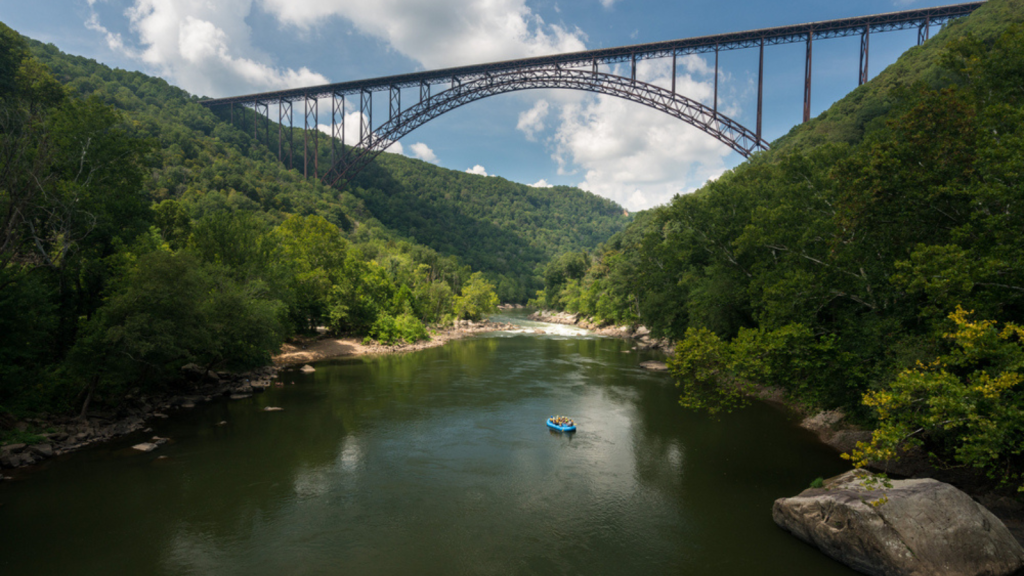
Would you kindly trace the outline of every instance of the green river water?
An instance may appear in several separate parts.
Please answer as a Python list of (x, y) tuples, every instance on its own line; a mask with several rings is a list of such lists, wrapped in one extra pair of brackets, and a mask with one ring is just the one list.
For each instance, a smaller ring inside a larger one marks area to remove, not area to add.
[[(692, 575), (852, 575), (851, 571), (774, 526), (770, 509), (775, 498), (796, 494), (815, 478), (843, 472), (848, 465), (777, 409), (760, 404), (717, 420), (682, 409), (670, 377), (638, 368), (643, 357), (622, 340), (581, 335), (574, 329), (518, 321), (529, 333), (494, 333), (407, 355), (320, 362), (315, 373), (283, 372), (286, 385), (245, 400), (207, 404), (152, 423), (154, 430), (57, 458), (0, 485), (0, 575), (419, 575), (423, 574)], [(574, 417), (580, 430), (572, 435), (549, 432), (544, 420), (555, 413)], [(140, 454), (129, 447), (155, 434), (173, 439), (154, 453)], [(262, 412), (264, 406), (283, 406), (281, 412)]]

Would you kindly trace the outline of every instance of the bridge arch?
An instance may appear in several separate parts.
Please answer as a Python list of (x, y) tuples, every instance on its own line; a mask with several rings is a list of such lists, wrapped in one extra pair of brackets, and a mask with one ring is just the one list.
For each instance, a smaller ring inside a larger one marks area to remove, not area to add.
[(534, 89), (571, 89), (615, 96), (656, 109), (691, 125), (724, 143), (746, 158), (758, 150), (766, 150), (769, 146), (752, 131), (714, 109), (677, 93), (655, 85), (620, 76), (600, 72), (575, 69), (562, 69), (556, 66), (514, 70), (485, 74), (468, 82), (456, 84), (449, 89), (427, 98), (401, 112), (365, 135), (357, 146), (347, 149), (324, 176), (324, 182), (333, 186), (349, 179), (392, 144), (422, 125), (443, 114), (477, 100), (510, 92)]

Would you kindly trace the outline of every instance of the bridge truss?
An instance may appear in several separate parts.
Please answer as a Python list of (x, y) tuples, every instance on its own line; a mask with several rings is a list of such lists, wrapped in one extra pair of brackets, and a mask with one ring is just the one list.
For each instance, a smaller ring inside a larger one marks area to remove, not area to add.
[[(807, 44), (803, 96), (803, 121), (810, 120), (813, 41), (860, 35), (859, 85), (868, 80), (870, 34), (917, 28), (919, 45), (928, 39), (931, 27), (967, 15), (982, 6), (984, 2), (968, 3), (716, 35), (451, 68), (363, 80), (201, 101), (205, 106), (226, 111), (234, 124), (235, 106), (253, 109), (249, 114), (242, 113), (243, 130), (249, 115), (254, 137), (270, 147), (270, 106), (278, 107), (278, 157), (284, 159), (285, 121), (290, 131), (294, 128), (294, 104), (301, 101), (304, 119), (303, 172), (334, 186), (346, 181), (392, 143), (428, 121), (465, 104), (494, 95), (521, 90), (545, 88), (575, 89), (617, 96), (655, 108), (705, 131), (745, 157), (768, 147), (761, 134), (764, 57), (764, 46), (798, 43)], [(718, 112), (718, 56), (722, 50), (759, 49), (759, 70), (756, 129), (750, 130)], [(676, 63), (678, 56), (715, 53), (714, 98), (710, 108), (676, 92)], [(670, 90), (637, 80), (637, 61), (671, 57), (673, 73)], [(319, 168), (319, 110), (321, 101), (331, 102), (331, 166), (324, 172)], [(347, 99), (359, 100), (360, 140), (352, 147), (345, 147), (345, 114)], [(388, 94), (388, 120), (373, 128), (374, 93)], [(401, 104), (403, 90), (419, 89), (418, 103), (404, 110)], [(629, 63), (629, 77), (605, 73), (599, 68)], [(287, 156), (290, 169), (293, 152), (289, 135)], [(439, 86), (443, 91), (431, 94)]]

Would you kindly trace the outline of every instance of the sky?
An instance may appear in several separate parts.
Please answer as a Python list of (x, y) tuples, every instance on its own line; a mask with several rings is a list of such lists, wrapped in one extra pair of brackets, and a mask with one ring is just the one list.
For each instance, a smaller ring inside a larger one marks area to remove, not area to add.
[[(20, 33), (112, 67), (146, 72), (200, 96), (221, 97), (540, 55), (732, 32), (956, 3), (930, 0), (803, 0), (783, 1), (741, 0), (353, 0), (0, 0), (0, 20)], [(743, 161), (742, 157), (709, 135), (653, 109), (612, 97), (564, 90), (532, 90), (487, 98), (443, 115), (406, 136), (387, 150), (452, 169), (505, 178), (533, 186), (573, 185), (614, 200), (632, 212), (669, 202), (674, 195), (690, 193)], [(802, 120), (804, 44), (765, 48), (764, 135), (769, 142), (783, 135)], [(859, 37), (814, 42), (811, 115), (817, 115), (858, 85)], [(754, 49), (720, 53), (719, 109), (748, 128), (755, 127), (758, 52)], [(709, 104), (713, 96), (714, 55), (680, 58), (675, 73), (680, 94)], [(916, 43), (916, 30), (871, 35), (870, 75), (875, 76)], [(668, 87), (672, 60), (648, 60), (638, 67), (638, 79)], [(375, 109), (387, 110), (385, 93)]]

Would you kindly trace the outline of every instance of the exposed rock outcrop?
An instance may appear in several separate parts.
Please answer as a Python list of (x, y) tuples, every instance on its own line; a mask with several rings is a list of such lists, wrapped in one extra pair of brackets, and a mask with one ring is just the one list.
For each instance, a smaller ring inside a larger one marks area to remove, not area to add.
[(893, 480), (890, 487), (879, 483), (870, 488), (864, 482), (872, 477), (868, 471), (856, 469), (826, 481), (822, 488), (811, 488), (794, 497), (777, 499), (773, 508), (773, 518), (778, 525), (835, 559), (863, 573), (881, 576), (997, 576), (1016, 574), (1024, 569), (1024, 550), (998, 518), (963, 492), (948, 484), (929, 479)]

